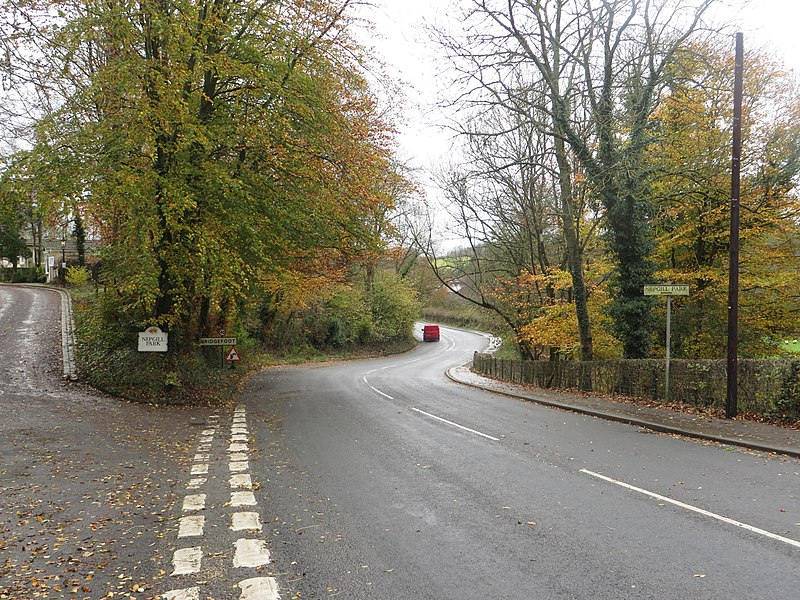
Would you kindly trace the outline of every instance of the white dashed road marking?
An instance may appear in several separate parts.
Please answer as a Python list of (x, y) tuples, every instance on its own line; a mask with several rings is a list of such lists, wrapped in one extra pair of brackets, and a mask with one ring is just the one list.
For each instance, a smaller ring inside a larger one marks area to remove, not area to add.
[(270, 562), (270, 555), (265, 541), (252, 539), (238, 539), (235, 543), (234, 567), (257, 567), (265, 565)]
[(230, 504), (234, 507), (249, 506), (254, 506), (258, 504), (252, 491), (237, 491), (231, 493), (231, 500)]
[(183, 511), (191, 511), (202, 510), (205, 508), (206, 494), (194, 494), (192, 495), (188, 495), (184, 497), (182, 508)]
[(173, 563), (174, 569), (172, 576), (197, 573), (200, 569), (202, 556), (202, 547), (191, 547), (176, 550), (173, 556)]
[(249, 470), (249, 465), (248, 461), (235, 461), (229, 463), (229, 471), (233, 473), (234, 472), (243, 472)]
[(235, 489), (237, 488), (248, 489), (252, 489), (252, 483), (250, 475), (247, 473), (240, 474), (236, 474), (231, 476), (229, 482), (230, 487)]
[(231, 529), (235, 531), (256, 530), (261, 532), (262, 526), (260, 520), (259, 514), (255, 512), (239, 512), (237, 513), (233, 513)]
[[(259, 486), (254, 484), (249, 469), (249, 446), (250, 434), (247, 428), (246, 410), (241, 406), (234, 411), (227, 450), (230, 495), (230, 503), (225, 505), (233, 508), (258, 506), (253, 490)], [(173, 556), (174, 576), (197, 574), (201, 569), (203, 553), (202, 545), (206, 528), (206, 516), (197, 514), (180, 517), (178, 539), (193, 538), (198, 545), (176, 550)], [(258, 569), (270, 563), (270, 554), (265, 539), (238, 538), (233, 542), (234, 554), (231, 566), (236, 569)], [(216, 469), (218, 464), (213, 461), (212, 444), (216, 430), (217, 415), (207, 418), (212, 425), (201, 432), (190, 471), (190, 475), (208, 475), (211, 468)], [(241, 591), (240, 600), (279, 600), (277, 580), (272, 577), (251, 577), (238, 582)], [(246, 532), (251, 535), (262, 533), (262, 525), (258, 511), (237, 511), (230, 514), (230, 530), (236, 532)], [(160, 596), (166, 600), (200, 600), (202, 588), (196, 586), (166, 592)], [(190, 493), (184, 496), (182, 507), (183, 512), (195, 512), (206, 509), (206, 493)], [(202, 490), (208, 483), (208, 477), (192, 477), (188, 482), (187, 491)], [(210, 479), (219, 481), (219, 477), (215, 473)], [(209, 519), (214, 513), (213, 509), (209, 514)]]
[(413, 407), (410, 409), (412, 410), (429, 417), (457, 428), (461, 429), (494, 441), (500, 441), (500, 439), (473, 429), (467, 427), (454, 422), (421, 410)]
[(207, 479), (205, 478), (191, 478), (186, 488), (190, 490), (195, 490), (199, 488), (206, 483)]
[(277, 584), (275, 579), (271, 577), (259, 577), (242, 581), (238, 584), (242, 592), (239, 600), (278, 600), (279, 597)]
[(178, 538), (186, 537), (199, 536), (203, 534), (204, 529), (205, 517), (203, 516), (188, 516), (180, 518), (179, 527)]
[(168, 592), (166, 592), (163, 596), (165, 600), (199, 600), (199, 588), (194, 587), (192, 588), (179, 590), (175, 590)]
[(208, 464), (202, 463), (197, 463), (192, 465), (190, 475), (199, 475), (208, 474)]
[(588, 470), (580, 468), (580, 472), (619, 486), (677, 506), (691, 511), (726, 523), (775, 540), (800, 548), (800, 541), (795, 540), (778, 535), (770, 532), (723, 516), (667, 497)]

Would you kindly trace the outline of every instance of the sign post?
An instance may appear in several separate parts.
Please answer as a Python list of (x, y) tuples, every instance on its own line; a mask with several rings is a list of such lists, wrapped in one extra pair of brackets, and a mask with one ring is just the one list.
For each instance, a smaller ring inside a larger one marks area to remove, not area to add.
[(665, 402), (669, 402), (670, 366), (671, 334), (671, 296), (689, 296), (689, 284), (654, 284), (652, 285), (645, 285), (643, 291), (645, 296), (666, 296), (667, 300), (666, 323), (666, 337), (665, 341), (666, 349), (665, 382)]
[[(226, 346), (230, 346), (235, 352), (235, 346), (237, 341), (236, 337), (216, 337), (212, 338), (200, 338), (199, 343), (200, 346), (216, 346), (220, 347), (221, 367), (225, 367), (226, 361), (230, 362), (227, 357), (224, 348)], [(234, 360), (239, 360), (237, 353), (237, 358)]]

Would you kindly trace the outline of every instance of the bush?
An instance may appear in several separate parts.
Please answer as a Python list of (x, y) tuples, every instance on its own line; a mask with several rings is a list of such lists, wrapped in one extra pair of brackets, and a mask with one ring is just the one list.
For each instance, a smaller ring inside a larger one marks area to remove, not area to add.
[(31, 267), (29, 268), (19, 268), (12, 276), (11, 281), (14, 283), (44, 283), (48, 280), (42, 267)]
[(78, 287), (84, 285), (89, 281), (91, 274), (89, 270), (85, 267), (77, 266), (67, 267), (65, 279), (68, 284)]
[(376, 274), (369, 300), (373, 325), (372, 338), (377, 341), (385, 341), (403, 338), (409, 335), (418, 316), (421, 308), (415, 291), (393, 272), (387, 271)]

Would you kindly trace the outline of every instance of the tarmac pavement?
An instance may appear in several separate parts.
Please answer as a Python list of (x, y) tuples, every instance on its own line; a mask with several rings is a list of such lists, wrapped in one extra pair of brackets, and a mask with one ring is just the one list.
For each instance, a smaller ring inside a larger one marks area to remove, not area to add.
[(723, 419), (673, 410), (617, 401), (601, 397), (575, 394), (544, 389), (533, 389), (484, 377), (471, 371), (469, 364), (449, 369), (446, 374), (454, 382), (538, 403), (544, 405), (638, 426), (659, 432), (686, 436), (699, 439), (800, 458), (800, 430), (763, 423), (738, 419)]

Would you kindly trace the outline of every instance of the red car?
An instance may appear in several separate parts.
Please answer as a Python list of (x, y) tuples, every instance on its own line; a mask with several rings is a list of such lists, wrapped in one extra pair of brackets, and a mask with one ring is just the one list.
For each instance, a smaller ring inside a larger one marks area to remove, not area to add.
[(424, 342), (432, 342), (440, 340), (440, 335), (439, 326), (434, 324), (430, 324), (428, 325), (424, 325), (423, 330), (423, 336), (422, 338)]

